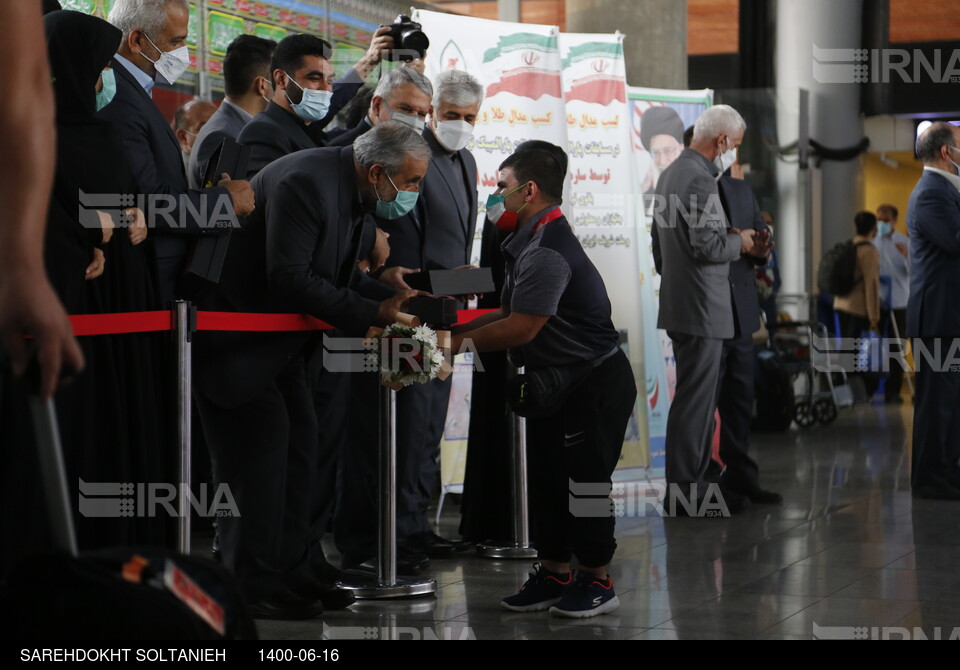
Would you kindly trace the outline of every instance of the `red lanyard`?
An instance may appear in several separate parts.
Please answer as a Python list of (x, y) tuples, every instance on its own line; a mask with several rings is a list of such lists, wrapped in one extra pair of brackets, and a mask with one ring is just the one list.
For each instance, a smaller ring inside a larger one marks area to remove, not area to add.
[(542, 217), (540, 221), (536, 224), (531, 234), (535, 234), (539, 230), (548, 223), (557, 219), (563, 216), (560, 208), (559, 206)]

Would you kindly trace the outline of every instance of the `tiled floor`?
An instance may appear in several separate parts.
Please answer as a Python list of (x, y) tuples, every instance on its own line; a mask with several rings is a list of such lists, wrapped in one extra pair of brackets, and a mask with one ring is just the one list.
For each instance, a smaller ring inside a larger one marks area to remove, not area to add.
[[(558, 620), (545, 613), (517, 614), (499, 608), (499, 599), (516, 591), (526, 578), (530, 561), (494, 561), (467, 554), (457, 559), (435, 560), (428, 573), (438, 581), (437, 596), (396, 602), (368, 601), (308, 622), (259, 622), (264, 639), (334, 639), (342, 637), (470, 638), (485, 639), (811, 639), (815, 637), (960, 636), (960, 503), (913, 500), (909, 486), (911, 405), (899, 406), (860, 406), (842, 412), (835, 425), (754, 436), (753, 452), (761, 467), (763, 485), (785, 494), (783, 506), (755, 506), (729, 519), (662, 519), (654, 515), (617, 520), (618, 551), (611, 571), (622, 606), (611, 614), (580, 621)], [(453, 535), (458, 522), (455, 504), (446, 508), (440, 534)]]

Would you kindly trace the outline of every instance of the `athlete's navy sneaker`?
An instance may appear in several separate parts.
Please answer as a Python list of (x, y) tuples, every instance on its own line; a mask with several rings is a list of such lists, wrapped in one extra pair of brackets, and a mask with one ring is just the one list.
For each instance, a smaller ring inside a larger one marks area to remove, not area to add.
[(529, 612), (546, 610), (559, 601), (563, 593), (573, 582), (572, 572), (562, 573), (554, 573), (547, 570), (539, 563), (535, 563), (533, 572), (517, 594), (503, 599), (500, 604), (506, 609), (517, 612)]
[(572, 585), (566, 589), (558, 603), (550, 608), (550, 613), (559, 616), (571, 618), (588, 618), (616, 610), (620, 606), (620, 602), (616, 595), (610, 578), (603, 580), (585, 571), (579, 571)]

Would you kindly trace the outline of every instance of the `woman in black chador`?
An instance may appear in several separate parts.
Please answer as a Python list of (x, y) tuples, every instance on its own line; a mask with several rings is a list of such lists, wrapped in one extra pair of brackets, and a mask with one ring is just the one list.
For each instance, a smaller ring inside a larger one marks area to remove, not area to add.
[[(56, 100), (57, 164), (46, 239), (47, 271), (70, 314), (151, 311), (161, 307), (154, 279), (152, 250), (142, 212), (134, 207), (138, 190), (113, 124), (98, 119), (95, 112), (110, 103), (115, 88), (109, 64), (121, 41), (121, 31), (100, 19), (77, 12), (60, 11), (44, 17)], [(57, 395), (57, 403), (70, 484), (110, 482), (134, 484), (133, 494), (122, 499), (135, 503), (132, 516), (101, 516), (78, 497), (77, 531), (81, 549), (124, 544), (166, 544), (171, 538), (172, 521), (162, 509), (156, 511), (160, 516), (148, 517), (136, 508), (137, 484), (174, 483), (176, 457), (166, 376), (161, 367), (164, 343), (163, 334), (95, 335), (81, 338), (89, 367), (73, 385)]]

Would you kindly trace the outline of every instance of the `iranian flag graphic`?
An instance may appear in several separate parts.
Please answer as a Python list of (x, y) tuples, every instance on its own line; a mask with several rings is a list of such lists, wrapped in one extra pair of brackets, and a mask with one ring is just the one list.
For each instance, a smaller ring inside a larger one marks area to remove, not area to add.
[(563, 59), (564, 79), (564, 93), (567, 101), (580, 100), (589, 103), (607, 105), (614, 101), (626, 103), (626, 85), (623, 56), (622, 44), (618, 42), (589, 42), (571, 48), (567, 57)]
[(489, 78), (491, 82), (487, 88), (486, 94), (488, 98), (502, 92), (508, 92), (518, 96), (538, 100), (545, 95), (562, 98), (561, 89), (560, 72), (548, 66), (546, 55), (558, 53), (557, 38), (553, 35), (540, 35), (529, 33), (515, 33), (499, 38), (496, 48), (487, 49), (484, 55), (484, 66), (494, 71)]

